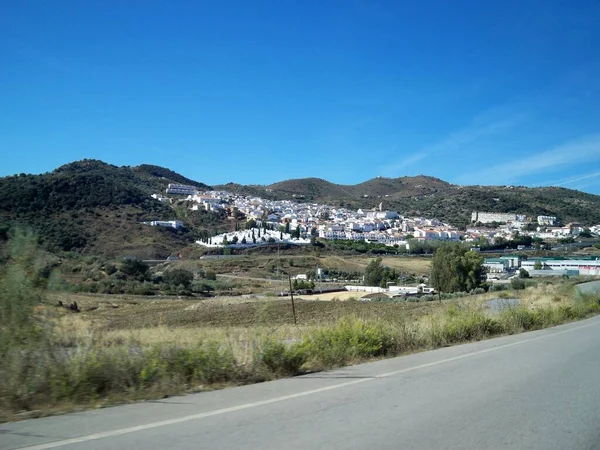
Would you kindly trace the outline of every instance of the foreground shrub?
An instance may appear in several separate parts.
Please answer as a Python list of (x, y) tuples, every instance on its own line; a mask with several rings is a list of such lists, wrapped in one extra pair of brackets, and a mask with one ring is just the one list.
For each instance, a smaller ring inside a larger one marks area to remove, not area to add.
[(79, 346), (68, 348), (57, 347), (41, 352), (33, 348), (11, 353), (4, 361), (0, 374), (5, 379), (0, 389), (0, 396), (5, 399), (14, 410), (26, 409), (40, 403), (52, 403), (63, 401), (87, 402), (112, 395), (143, 394), (145, 390), (154, 390), (158, 387), (222, 382), (243, 378), (230, 351), (216, 342), (205, 342), (194, 346), (160, 345), (144, 349), (132, 346), (104, 347), (99, 345)]
[(433, 319), (429, 331), (429, 342), (431, 346), (436, 347), (451, 345), (456, 343), (483, 339), (503, 332), (503, 325), (498, 321), (493, 318), (487, 316), (484, 311), (478, 310), (474, 308), (460, 308), (455, 306), (448, 309), (443, 317)]
[(258, 360), (267, 366), (267, 368), (275, 374), (281, 376), (291, 376), (299, 374), (301, 366), (308, 360), (308, 346), (302, 343), (295, 343), (288, 345), (280, 341), (269, 339), (264, 341), (259, 350)]
[(499, 315), (499, 319), (505, 326), (506, 332), (513, 333), (530, 330), (537, 328), (541, 325), (541, 319), (538, 313), (523, 306), (516, 306), (512, 307), (503, 308)]
[(385, 355), (395, 348), (395, 337), (390, 329), (380, 322), (368, 322), (355, 318), (346, 318), (329, 328), (324, 328), (313, 332), (307, 340), (306, 345), (312, 361), (325, 367), (333, 367), (343, 365), (359, 359)]
[(497, 292), (504, 291), (508, 289), (508, 286), (504, 284), (494, 284), (490, 287), (489, 291), (492, 292)]

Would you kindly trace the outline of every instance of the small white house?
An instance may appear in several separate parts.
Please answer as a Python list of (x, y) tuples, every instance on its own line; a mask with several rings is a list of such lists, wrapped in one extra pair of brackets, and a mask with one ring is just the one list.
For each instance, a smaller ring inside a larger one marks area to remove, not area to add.
[(168, 227), (177, 229), (183, 227), (183, 222), (179, 220), (173, 220), (169, 221), (151, 221), (148, 223), (152, 226), (157, 226)]

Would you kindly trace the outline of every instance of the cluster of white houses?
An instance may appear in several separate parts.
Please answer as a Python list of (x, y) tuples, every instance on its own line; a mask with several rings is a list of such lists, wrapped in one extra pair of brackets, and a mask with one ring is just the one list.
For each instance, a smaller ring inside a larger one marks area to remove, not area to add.
[[(249, 244), (249, 236), (237, 236), (239, 243), (245, 238), (246, 245), (258, 245), (269, 240), (303, 243), (309, 242), (311, 236), (317, 236), (325, 239), (362, 241), (393, 246), (407, 245), (407, 240), (428, 241), (432, 240), (451, 241), (484, 242), (493, 244), (511, 239), (517, 234), (548, 239), (557, 239), (580, 234), (584, 229), (581, 224), (573, 223), (557, 227), (557, 217), (541, 216), (530, 218), (518, 213), (473, 212), (471, 219), (473, 224), (463, 232), (448, 224), (435, 219), (401, 216), (395, 211), (385, 210), (382, 204), (372, 210), (354, 210), (315, 203), (300, 203), (290, 200), (270, 200), (258, 197), (239, 195), (224, 191), (199, 191), (196, 187), (182, 184), (169, 184), (165, 194), (184, 196), (192, 210), (204, 209), (208, 211), (225, 210), (231, 214), (240, 212), (249, 220), (254, 219), (261, 228), (265, 222), (272, 231), (284, 226), (290, 237), (285, 237), (280, 233), (264, 236), (255, 244), (256, 234), (252, 240), (253, 244)], [(236, 236), (224, 234), (212, 238), (209, 245), (229, 245)], [(152, 221), (150, 225), (178, 228), (184, 225), (179, 221)], [(152, 197), (161, 202), (169, 202), (173, 199), (153, 193)], [(600, 225), (591, 228), (591, 232), (600, 233)], [(497, 224), (493, 228), (485, 224)]]

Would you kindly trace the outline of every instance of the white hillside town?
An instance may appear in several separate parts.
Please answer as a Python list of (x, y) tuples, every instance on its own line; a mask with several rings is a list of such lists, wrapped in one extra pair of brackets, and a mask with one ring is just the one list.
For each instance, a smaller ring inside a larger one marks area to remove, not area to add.
[[(536, 217), (527, 217), (523, 214), (476, 211), (472, 213), (471, 224), (463, 231), (434, 218), (410, 217), (383, 208), (383, 203), (371, 210), (354, 210), (317, 203), (304, 203), (291, 200), (270, 200), (259, 197), (239, 195), (225, 191), (200, 191), (191, 185), (169, 184), (166, 190), (166, 195), (177, 195), (179, 200), (183, 198), (191, 204), (190, 209), (212, 211), (223, 210), (232, 213), (240, 214), (253, 224), (251, 229), (235, 231), (217, 235), (196, 243), (208, 247), (222, 247), (241, 248), (278, 243), (302, 245), (311, 244), (311, 239), (317, 237), (329, 240), (347, 240), (409, 248), (409, 241), (463, 241), (472, 243), (474, 247), (481, 245), (496, 245), (529, 235), (532, 239), (543, 240), (564, 239), (581, 235), (600, 234), (600, 225), (586, 227), (579, 223), (571, 223), (561, 226), (557, 217), (541, 215)], [(145, 223), (153, 226), (182, 227), (183, 223), (177, 220), (157, 220)], [(157, 193), (151, 196), (158, 201), (170, 203), (176, 200)]]

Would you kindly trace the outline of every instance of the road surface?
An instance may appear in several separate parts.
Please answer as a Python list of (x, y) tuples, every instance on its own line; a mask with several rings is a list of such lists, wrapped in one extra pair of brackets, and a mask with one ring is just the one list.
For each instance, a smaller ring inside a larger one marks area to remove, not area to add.
[(49, 418), (0, 425), (0, 449), (26, 448), (39, 450), (53, 448), (82, 449), (217, 449), (222, 450), (245, 449), (420, 449), (587, 449), (600, 449), (600, 317), (539, 331), (431, 351), (307, 376), (248, 386)]
[(600, 293), (600, 281), (594, 281), (590, 282), (584, 283), (577, 285), (577, 286), (582, 293), (589, 294)]

